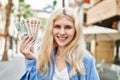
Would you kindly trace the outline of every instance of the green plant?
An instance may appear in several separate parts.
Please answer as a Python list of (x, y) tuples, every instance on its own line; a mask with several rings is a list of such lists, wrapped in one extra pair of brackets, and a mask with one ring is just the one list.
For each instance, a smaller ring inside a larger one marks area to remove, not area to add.
[(16, 9), (14, 5), (12, 9), (13, 14), (19, 18), (20, 21), (21, 17), (26, 18), (35, 16), (34, 15), (34, 11), (32, 10), (30, 5), (25, 3), (24, 0), (19, 0), (18, 8)]

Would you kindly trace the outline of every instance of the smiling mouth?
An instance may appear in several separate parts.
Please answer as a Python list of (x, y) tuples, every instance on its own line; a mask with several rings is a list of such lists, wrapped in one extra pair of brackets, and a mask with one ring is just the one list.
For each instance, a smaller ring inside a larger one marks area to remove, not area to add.
[(60, 41), (64, 41), (69, 37), (61, 37), (57, 36), (57, 37)]

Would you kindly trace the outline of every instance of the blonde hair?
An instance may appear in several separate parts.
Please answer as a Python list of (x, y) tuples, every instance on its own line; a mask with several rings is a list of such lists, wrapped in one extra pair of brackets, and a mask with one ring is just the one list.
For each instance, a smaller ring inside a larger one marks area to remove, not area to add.
[(76, 74), (76, 73), (85, 74), (85, 68), (83, 62), (83, 53), (85, 49), (85, 45), (82, 29), (82, 24), (81, 26), (80, 22), (77, 12), (75, 12), (70, 8), (64, 8), (60, 9), (54, 12), (51, 16), (48, 21), (48, 23), (46, 27), (45, 35), (44, 36), (41, 44), (39, 53), (37, 61), (37, 68), (39, 72), (43, 75), (46, 75), (50, 67), (50, 72), (51, 72), (53, 67), (51, 66), (53, 66), (51, 56), (54, 50), (57, 46), (55, 41), (54, 40), (52, 32), (53, 28), (54, 21), (64, 13), (64, 15), (66, 15), (72, 18), (74, 22), (75, 28), (75, 35), (73, 39), (65, 48), (63, 52), (64, 53), (66, 54), (66, 59), (69, 63), (71, 65), (72, 69), (70, 73), (70, 76), (72, 76)]

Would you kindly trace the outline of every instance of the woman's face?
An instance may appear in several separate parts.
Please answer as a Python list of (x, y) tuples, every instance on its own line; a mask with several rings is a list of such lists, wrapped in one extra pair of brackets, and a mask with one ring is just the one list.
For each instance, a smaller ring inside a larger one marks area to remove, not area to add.
[(60, 16), (59, 18), (55, 20), (53, 27), (53, 35), (54, 39), (58, 45), (60, 47), (64, 47), (68, 44), (70, 43), (73, 38), (75, 34), (75, 28), (74, 24), (73, 19), (65, 15), (64, 16)]

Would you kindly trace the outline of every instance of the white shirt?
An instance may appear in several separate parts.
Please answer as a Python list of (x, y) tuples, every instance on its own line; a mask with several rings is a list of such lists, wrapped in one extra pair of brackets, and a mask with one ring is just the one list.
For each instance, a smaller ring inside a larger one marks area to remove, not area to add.
[(53, 76), (53, 80), (69, 80), (68, 71), (67, 72), (67, 67), (61, 71), (58, 70), (56, 66), (55, 67), (55, 74)]

